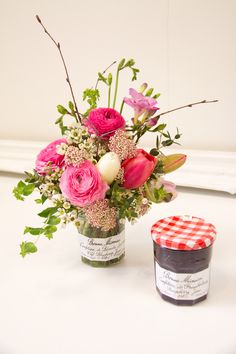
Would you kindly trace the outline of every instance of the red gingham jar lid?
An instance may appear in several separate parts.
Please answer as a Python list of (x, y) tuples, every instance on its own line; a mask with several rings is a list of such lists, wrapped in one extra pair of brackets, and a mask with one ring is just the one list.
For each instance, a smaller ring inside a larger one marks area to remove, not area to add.
[(202, 249), (207, 247), (211, 245), (214, 241), (216, 237), (216, 230), (214, 226), (201, 218), (187, 215), (181, 216), (171, 216), (160, 220), (155, 223), (152, 227), (151, 232), (153, 240), (162, 247), (163, 247), (175, 250), (185, 250), (185, 251)]

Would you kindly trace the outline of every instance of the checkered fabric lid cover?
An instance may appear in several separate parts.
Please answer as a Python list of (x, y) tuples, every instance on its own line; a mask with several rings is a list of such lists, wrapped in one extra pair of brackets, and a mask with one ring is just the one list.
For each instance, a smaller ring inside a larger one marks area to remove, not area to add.
[(176, 250), (185, 250), (185, 251), (202, 249), (207, 247), (211, 245), (214, 241), (216, 236), (216, 231), (215, 227), (211, 224), (206, 222), (204, 219), (191, 216), (185, 215), (183, 216), (171, 216), (160, 220), (155, 223), (152, 227), (151, 232), (153, 240), (158, 244), (163, 247)]

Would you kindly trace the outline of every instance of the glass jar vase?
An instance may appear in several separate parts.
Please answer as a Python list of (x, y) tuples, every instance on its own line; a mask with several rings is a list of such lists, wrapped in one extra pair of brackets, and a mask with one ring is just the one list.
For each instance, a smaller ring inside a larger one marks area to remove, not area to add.
[(83, 262), (90, 265), (94, 267), (106, 267), (110, 265), (115, 264), (119, 262), (124, 258), (125, 252), (125, 225), (118, 219), (116, 227), (111, 230), (107, 231), (102, 230), (98, 228), (92, 226), (85, 220), (81, 220), (78, 228), (80, 243), (81, 258)]

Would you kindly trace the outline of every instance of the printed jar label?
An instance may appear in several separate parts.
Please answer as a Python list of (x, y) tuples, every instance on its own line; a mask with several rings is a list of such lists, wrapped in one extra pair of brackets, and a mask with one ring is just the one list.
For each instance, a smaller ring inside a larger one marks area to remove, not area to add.
[(200, 298), (208, 293), (209, 285), (209, 267), (202, 271), (193, 274), (187, 273), (175, 273), (171, 271), (162, 268), (155, 260), (156, 282), (157, 287), (161, 293), (177, 300), (194, 300)]
[(125, 252), (125, 231), (122, 231), (120, 234), (113, 236), (105, 238), (90, 238), (86, 236), (80, 234), (80, 242), (81, 256), (93, 261), (107, 261), (118, 258)]

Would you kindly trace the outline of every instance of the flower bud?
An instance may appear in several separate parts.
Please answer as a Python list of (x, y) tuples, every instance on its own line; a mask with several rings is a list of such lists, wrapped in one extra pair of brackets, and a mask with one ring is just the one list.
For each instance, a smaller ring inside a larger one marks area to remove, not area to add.
[(175, 199), (177, 195), (177, 193), (175, 184), (169, 181), (164, 180), (163, 178), (159, 178), (158, 180), (152, 180), (146, 183), (145, 183), (144, 187), (146, 196), (149, 200), (155, 203), (168, 202), (169, 202)]
[(187, 156), (183, 154), (170, 154), (172, 155), (163, 156), (159, 157), (159, 160), (161, 160), (163, 164), (163, 172), (166, 174), (174, 171), (180, 167), (185, 163)]
[(140, 87), (138, 92), (141, 93), (142, 93), (147, 89), (148, 85), (147, 83), (143, 83)]
[(100, 159), (97, 164), (97, 168), (101, 175), (104, 181), (105, 181), (109, 184), (111, 184), (113, 182), (117, 175), (120, 169), (120, 162), (119, 158), (117, 154), (113, 152), (109, 152), (100, 158)]

